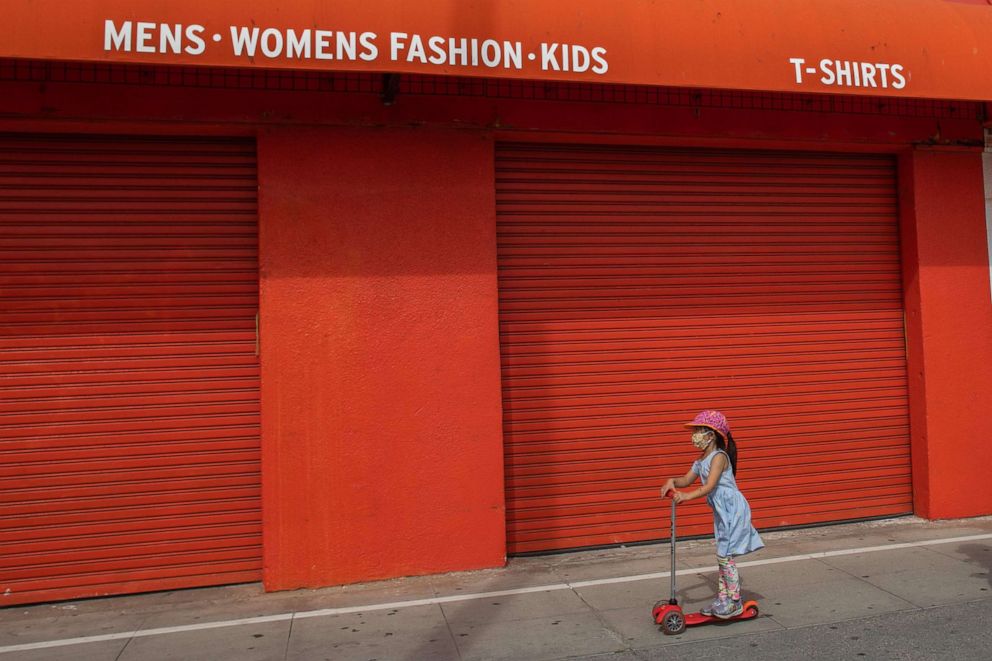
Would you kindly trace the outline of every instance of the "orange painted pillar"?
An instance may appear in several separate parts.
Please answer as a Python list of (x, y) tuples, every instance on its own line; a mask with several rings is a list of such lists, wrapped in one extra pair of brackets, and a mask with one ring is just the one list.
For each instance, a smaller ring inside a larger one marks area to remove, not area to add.
[(392, 577), (501, 565), (506, 560), (495, 234), (494, 154), (490, 137), (455, 131), (350, 129), (272, 129), (259, 136), (264, 581), (267, 589), (323, 586)]
[(991, 425), (992, 419), (992, 296), (984, 203), (982, 157), (980, 152), (919, 149), (901, 159), (904, 281), (911, 408), (913, 476), (916, 514), (933, 519), (992, 514), (992, 480), (988, 479), (992, 458)]

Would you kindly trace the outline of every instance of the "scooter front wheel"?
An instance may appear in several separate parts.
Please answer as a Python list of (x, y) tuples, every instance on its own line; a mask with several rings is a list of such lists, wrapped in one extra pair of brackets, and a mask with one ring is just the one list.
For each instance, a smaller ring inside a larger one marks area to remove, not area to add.
[(677, 635), (683, 633), (686, 627), (686, 623), (683, 613), (676, 610), (674, 610), (664, 615), (661, 623), (664, 635)]

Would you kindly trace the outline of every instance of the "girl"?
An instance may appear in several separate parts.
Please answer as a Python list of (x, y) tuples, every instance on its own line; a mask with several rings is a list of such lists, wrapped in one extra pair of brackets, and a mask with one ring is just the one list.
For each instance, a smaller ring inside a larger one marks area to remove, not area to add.
[[(713, 615), (724, 619), (733, 617), (743, 612), (740, 590), (740, 579), (734, 558), (763, 548), (764, 544), (751, 522), (751, 512), (747, 501), (736, 485), (737, 451), (726, 417), (719, 412), (710, 410), (699, 413), (692, 422), (684, 425), (693, 430), (692, 443), (701, 453), (685, 476), (667, 480), (661, 491), (662, 499), (670, 492), (675, 503), (682, 503), (704, 495), (713, 512), (719, 576), (719, 594), (710, 606), (700, 611), (705, 615)], [(702, 478), (703, 486), (693, 491), (676, 491), (675, 487), (682, 488), (689, 487), (698, 477)]]

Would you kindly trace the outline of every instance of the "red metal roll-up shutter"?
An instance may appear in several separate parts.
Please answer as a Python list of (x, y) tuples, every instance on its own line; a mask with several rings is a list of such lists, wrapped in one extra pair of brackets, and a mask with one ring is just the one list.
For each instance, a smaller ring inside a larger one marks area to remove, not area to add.
[(0, 605), (258, 580), (261, 574), (259, 379), (255, 326), (258, 299), (256, 158), (253, 140), (231, 139), (0, 135)]
[[(703, 408), (719, 408), (729, 416), (740, 448), (739, 480), (761, 528), (908, 513), (912, 511), (907, 390), (894, 161), (886, 156), (552, 145), (502, 144), (497, 151), (497, 215), (509, 550), (516, 553), (665, 538), (667, 511), (656, 495), (664, 477), (684, 474), (696, 455), (682, 426)], [(683, 534), (712, 533), (712, 518), (704, 501), (688, 505), (679, 525)]]

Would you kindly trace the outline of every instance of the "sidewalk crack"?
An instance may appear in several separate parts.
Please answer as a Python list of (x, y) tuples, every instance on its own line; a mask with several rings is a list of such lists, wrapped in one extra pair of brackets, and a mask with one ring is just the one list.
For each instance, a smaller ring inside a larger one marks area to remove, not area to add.
[(126, 643), (124, 645), (115, 657), (115, 661), (119, 661), (124, 652), (134, 638), (133, 634), (131, 637), (127, 639)]
[(149, 620), (149, 616), (146, 615), (133, 630), (132, 633), (116, 656), (114, 661), (119, 661), (124, 652), (130, 644), (134, 639), (136, 633), (142, 630), (145, 624)]
[(284, 661), (288, 660), (288, 653), (290, 646), (291, 638), (295, 621), (295, 617), (296, 613), (294, 612), (292, 617), (290, 619), (290, 625), (285, 648), (284, 653)]
[(614, 629), (602, 615), (599, 609), (594, 607), (568, 582), (569, 589), (585, 606), (591, 610), (606, 633), (620, 644), (623, 649), (614, 651), (623, 651), (631, 653), (638, 657), (632, 645), (625, 640), (623, 634)]
[(463, 657), (458, 642), (442, 605), (437, 603), (437, 607), (441, 613), (450, 637), (455, 648), (459, 661), (461, 661)]

